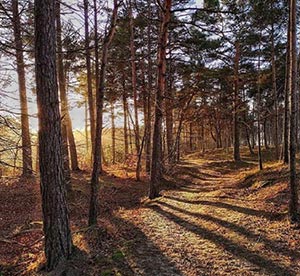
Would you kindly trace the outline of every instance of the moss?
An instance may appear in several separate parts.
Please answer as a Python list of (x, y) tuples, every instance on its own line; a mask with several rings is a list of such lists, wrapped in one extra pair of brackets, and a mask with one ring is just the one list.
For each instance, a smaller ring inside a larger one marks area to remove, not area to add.
[(107, 270), (101, 272), (100, 276), (110, 276), (114, 275), (114, 273), (111, 269), (107, 269)]
[(120, 250), (118, 250), (114, 252), (112, 256), (112, 259), (115, 261), (120, 261), (124, 259), (125, 257), (124, 253)]

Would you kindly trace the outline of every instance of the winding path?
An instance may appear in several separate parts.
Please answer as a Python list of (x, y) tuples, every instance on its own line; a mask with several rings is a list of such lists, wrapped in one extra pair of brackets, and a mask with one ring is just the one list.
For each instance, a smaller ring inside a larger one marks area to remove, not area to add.
[(237, 176), (240, 172), (230, 161), (211, 161), (189, 160), (182, 164), (174, 178), (178, 186), (176, 190), (163, 191), (163, 197), (144, 204), (142, 208), (125, 210), (120, 213), (119, 219), (128, 224), (132, 232), (132, 236), (125, 246), (126, 258), (135, 275), (167, 276), (184, 275), (188, 276), (213, 275), (300, 275), (300, 251), (294, 249), (287, 238), (287, 231), (286, 221), (283, 214), (276, 212), (272, 204), (259, 199), (249, 199), (246, 189), (239, 188)]

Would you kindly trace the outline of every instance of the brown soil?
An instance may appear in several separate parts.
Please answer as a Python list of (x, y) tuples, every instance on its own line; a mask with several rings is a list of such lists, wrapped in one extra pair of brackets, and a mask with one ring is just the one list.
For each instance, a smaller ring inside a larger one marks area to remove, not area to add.
[[(177, 167), (174, 174), (166, 179), (162, 197), (152, 201), (147, 200), (147, 182), (138, 182), (123, 176), (120, 170), (112, 171), (102, 178), (100, 216), (98, 228), (86, 228), (89, 194), (88, 173), (81, 172), (73, 175), (73, 184), (74, 190), (69, 199), (74, 244), (78, 247), (74, 258), (50, 275), (164, 275), (168, 276), (183, 275), (190, 276), (197, 275), (300, 275), (300, 247), (299, 230), (292, 228), (287, 221), (287, 168), (277, 163), (268, 163), (263, 172), (258, 172), (255, 164), (250, 159), (238, 164), (224, 158), (220, 159), (216, 153), (215, 158), (201, 158), (192, 155)], [(39, 188), (35, 181), (18, 181), (14, 179), (3, 179), (0, 185), (0, 270), (3, 275), (45, 275), (38, 265), (43, 261), (40, 201)]]

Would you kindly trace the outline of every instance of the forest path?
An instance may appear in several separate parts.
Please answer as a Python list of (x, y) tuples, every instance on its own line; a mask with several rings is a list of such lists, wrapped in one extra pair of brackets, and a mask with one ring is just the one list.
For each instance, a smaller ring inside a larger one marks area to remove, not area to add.
[(246, 163), (237, 165), (231, 161), (201, 160), (186, 160), (179, 167), (175, 175), (176, 183), (179, 187), (175, 190), (162, 191), (162, 197), (153, 201), (145, 202), (142, 208), (122, 210), (119, 214), (119, 218), (129, 226), (132, 234), (124, 249), (126, 258), (135, 275), (164, 275), (168, 276), (183, 275), (189, 276), (214, 275), (300, 275), (300, 252), (294, 249), (292, 242), (287, 239), (285, 215), (275, 211), (272, 204), (258, 198), (249, 197), (245, 188), (240, 188), (238, 177), (241, 172), (253, 168), (254, 164)]

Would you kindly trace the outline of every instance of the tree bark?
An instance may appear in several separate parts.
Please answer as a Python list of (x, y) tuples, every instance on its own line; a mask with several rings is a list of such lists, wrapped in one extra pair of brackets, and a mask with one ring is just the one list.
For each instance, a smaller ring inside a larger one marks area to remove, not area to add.
[[(130, 29), (130, 41), (131, 63), (131, 73), (132, 89), (133, 93), (134, 109), (134, 128), (135, 138), (136, 154), (138, 155), (140, 151), (140, 141), (139, 126), (138, 105), (137, 84), (136, 73), (137, 75), (136, 68), (136, 54), (134, 38), (134, 24), (132, 10), (132, 5), (131, 0), (128, 1), (130, 22), (129, 21)], [(139, 182), (140, 178), (140, 169), (137, 163), (136, 176), (136, 178)]]
[(46, 266), (47, 270), (52, 270), (65, 260), (69, 258), (72, 252), (72, 239), (69, 224), (69, 219), (66, 200), (65, 180), (63, 170), (62, 141), (58, 92), (56, 66), (56, 47), (55, 42), (56, 38), (55, 21), (55, 0), (35, 0), (35, 57), (36, 71), (37, 95), (39, 126), (39, 154), (41, 185), (43, 220), (43, 226), (45, 237), (45, 254), (47, 261)]
[[(145, 127), (146, 127), (145, 143), (146, 159), (146, 172), (150, 173), (151, 167), (151, 129), (152, 97), (152, 85), (153, 81), (152, 70), (152, 60), (151, 56), (152, 51), (151, 42), (151, 23), (152, 22), (148, 21), (147, 30), (147, 56), (148, 54), (147, 63), (148, 63), (147, 70), (147, 118)], [(148, 16), (150, 19), (151, 15), (151, 1), (148, 1)]]
[(168, 29), (171, 16), (171, 10), (172, 0), (165, 0), (161, 11), (162, 15), (162, 21), (160, 29), (160, 33), (158, 51), (158, 86), (156, 91), (155, 104), (155, 117), (153, 134), (152, 147), (152, 157), (151, 172), (149, 194), (149, 198), (153, 199), (159, 196), (159, 184), (161, 180), (162, 176), (162, 124), (163, 114), (162, 110), (163, 106), (163, 99), (165, 91), (166, 81), (166, 51), (168, 36)]
[(17, 72), (18, 76), (19, 90), (20, 101), (21, 115), (21, 126), (22, 148), (22, 176), (26, 177), (32, 175), (32, 153), (30, 133), (29, 124), (29, 120), (27, 98), (26, 85), (25, 72), (25, 68), (23, 52), (23, 43), (21, 33), (21, 26), (19, 8), (19, 4), (18, 0), (12, 0), (13, 24), (14, 36), (14, 40), (16, 51)]
[(264, 141), (265, 149), (269, 149), (268, 140), (268, 123), (266, 118), (265, 117), (263, 124), (264, 137)]
[(57, 47), (57, 67), (58, 79), (60, 100), (61, 114), (62, 140), (63, 138), (63, 160), (65, 175), (65, 179), (68, 191), (72, 190), (71, 189), (71, 179), (69, 159), (68, 142), (67, 118), (69, 113), (68, 110), (68, 103), (66, 93), (66, 89), (65, 74), (63, 62), (62, 45), (62, 32), (60, 12), (60, 2), (56, 0), (56, 33), (57, 39), (56, 37)]
[(274, 134), (275, 156), (278, 161), (279, 157), (279, 130), (278, 132), (279, 126), (278, 106), (277, 87), (276, 67), (275, 47), (274, 36), (274, 25), (272, 24), (271, 42), (272, 52), (272, 58), (271, 56), (272, 62), (271, 60), (272, 66), (272, 87), (273, 91), (274, 107), (274, 125), (275, 129)]
[(260, 44), (262, 42), (259, 42), (259, 49), (258, 66), (258, 82), (257, 101), (257, 131), (258, 149), (258, 157), (259, 169), (262, 170), (263, 168), (262, 160), (261, 145), (261, 104), (261, 78), (260, 67), (261, 59), (260, 55), (261, 55), (260, 49), (261, 45)]
[(290, 21), (291, 19), (289, 17), (288, 32), (287, 39), (288, 39), (287, 43), (286, 60), (286, 67), (285, 86), (284, 107), (284, 113), (283, 132), (282, 153), (282, 159), (285, 164), (289, 164), (289, 129), (290, 121), (289, 123), (290, 118), (289, 117), (290, 113), (289, 106), (289, 95), (290, 83), (289, 85), (290, 79), (290, 28)]
[[(99, 90), (100, 80), (100, 75), (99, 56), (99, 45), (98, 26), (98, 18), (97, 13), (98, 15), (97, 6), (97, 0), (94, 0), (94, 39), (95, 47), (94, 45), (95, 63), (95, 91), (96, 91), (95, 95), (96, 95), (98, 90)], [(104, 160), (105, 158), (103, 153), (101, 159), (100, 157), (99, 164), (100, 169), (99, 167), (100, 172), (102, 172), (102, 162), (105, 163)], [(102, 140), (101, 142), (101, 149), (102, 147)], [(103, 152), (103, 149), (100, 151)], [(102, 135), (101, 138), (102, 139)]]
[(233, 118), (234, 146), (234, 159), (235, 161), (239, 161), (241, 160), (240, 153), (240, 136), (239, 115), (239, 70), (240, 50), (240, 44), (237, 40), (235, 44), (235, 49), (234, 70), (234, 103), (233, 114)]
[[(170, 59), (169, 64), (169, 75), (167, 81), (168, 84), (166, 88), (165, 94), (165, 113), (166, 119), (165, 117), (166, 129), (166, 134), (167, 154), (167, 159), (169, 164), (170, 164), (174, 163), (173, 144), (174, 143), (173, 138), (173, 93), (172, 89), (173, 89), (172, 71), (172, 62)], [(169, 56), (171, 56), (171, 52), (170, 51)]]
[(99, 89), (96, 96), (97, 107), (96, 120), (96, 129), (94, 145), (95, 145), (93, 160), (93, 166), (91, 182), (91, 192), (89, 214), (89, 218), (88, 223), (91, 227), (91, 225), (97, 224), (98, 208), (98, 199), (99, 181), (100, 165), (101, 159), (102, 137), (103, 115), (103, 103), (105, 87), (105, 82), (108, 54), (109, 47), (114, 36), (117, 18), (118, 6), (117, 0), (114, 0), (114, 7), (111, 20), (111, 25), (108, 34), (104, 38), (102, 53), (100, 73), (99, 80)]
[(296, 0), (290, 0), (290, 38), (289, 36), (290, 52), (289, 56), (290, 64), (289, 72), (290, 107), (290, 144), (289, 148), (290, 166), (290, 190), (289, 213), (291, 223), (299, 222), (299, 218), (298, 209), (299, 205), (298, 192), (298, 184), (296, 168), (296, 150), (297, 146), (296, 141), (296, 115), (297, 117), (296, 99), (297, 89), (296, 91), (297, 73), (297, 57), (296, 20)]
[(112, 134), (111, 132), (112, 146), (112, 164), (115, 164), (116, 162), (116, 137), (115, 120), (115, 114), (114, 107), (114, 103), (112, 100), (111, 105), (111, 109), (110, 107), (111, 115), (111, 128)]
[(90, 124), (91, 141), (92, 149), (92, 156), (93, 156), (95, 145), (94, 146), (95, 138), (95, 105), (93, 93), (92, 88), (92, 81), (91, 60), (90, 46), (89, 29), (89, 2), (88, 0), (84, 0), (84, 14), (85, 36), (85, 56), (86, 60), (87, 80), (87, 84), (88, 104), (89, 108)]
[[(123, 109), (123, 113), (124, 121), (123, 125), (124, 135), (124, 151), (125, 161), (127, 160), (129, 152), (128, 138), (128, 134), (127, 121), (128, 121), (127, 116), (128, 118), (127, 112), (128, 106), (127, 99), (126, 86), (125, 75), (123, 72), (122, 79), (122, 83), (123, 89), (122, 93)], [(124, 70), (123, 71), (124, 73)]]

